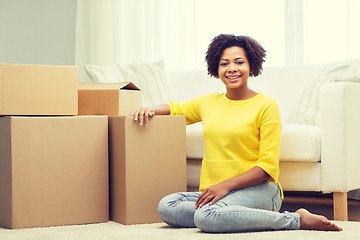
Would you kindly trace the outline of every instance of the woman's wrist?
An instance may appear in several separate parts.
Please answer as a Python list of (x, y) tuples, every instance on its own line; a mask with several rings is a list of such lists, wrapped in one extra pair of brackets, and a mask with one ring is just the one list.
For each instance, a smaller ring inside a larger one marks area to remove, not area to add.
[(152, 107), (153, 110), (155, 115), (170, 115), (170, 108), (168, 104), (163, 104), (159, 105)]

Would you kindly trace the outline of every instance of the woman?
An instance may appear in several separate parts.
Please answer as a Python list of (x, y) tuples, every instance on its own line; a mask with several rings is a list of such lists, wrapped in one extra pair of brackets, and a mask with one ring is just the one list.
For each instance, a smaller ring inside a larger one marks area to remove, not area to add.
[(338, 231), (343, 230), (322, 216), (312, 214), (304, 209), (300, 209), (294, 213), (285, 212), (279, 213), (283, 197), (279, 180), (279, 153), (281, 126), (279, 110), (276, 102), (270, 97), (254, 91), (249, 88), (247, 83), (249, 76), (258, 76), (262, 70), (262, 64), (265, 60), (266, 52), (260, 44), (252, 38), (245, 36), (226, 35), (222, 34), (214, 38), (209, 46), (206, 56), (209, 75), (220, 78), (226, 87), (226, 93), (220, 94), (209, 94), (197, 97), (192, 100), (183, 103), (173, 102), (151, 108), (142, 108), (133, 114), (135, 121), (139, 121), (139, 125), (147, 125), (150, 118), (156, 115), (186, 115), (187, 124), (203, 121), (205, 150), (202, 166), (200, 184), (200, 192), (188, 192), (172, 194), (163, 198), (160, 202), (158, 208), (161, 218), (171, 226), (180, 227), (197, 227), (205, 232), (233, 232), (248, 231), (304, 229)]

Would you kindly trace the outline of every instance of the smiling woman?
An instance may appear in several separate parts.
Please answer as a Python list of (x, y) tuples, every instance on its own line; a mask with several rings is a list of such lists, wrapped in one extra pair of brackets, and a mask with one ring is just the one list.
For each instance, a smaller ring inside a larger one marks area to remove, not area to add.
[[(220, 63), (218, 69), (218, 74), (221, 81), (225, 84), (227, 91), (227, 98), (234, 100), (244, 100), (236, 97), (235, 93), (231, 94), (233, 92), (232, 89), (238, 89), (247, 88), (247, 80), (251, 73), (250, 66), (246, 53), (244, 49), (240, 47), (235, 46), (225, 49), (220, 59)], [(251, 97), (245, 96), (245, 100), (246, 99)], [(240, 96), (244, 96), (244, 94), (240, 94)]]
[[(219, 77), (226, 87), (226, 93), (212, 93), (199, 96), (184, 102), (173, 101), (153, 107), (142, 107), (133, 114), (133, 119), (141, 125), (150, 123), (149, 119), (156, 115), (185, 115), (187, 125), (202, 122), (204, 141), (204, 155), (201, 168), (199, 192), (180, 192), (167, 195), (159, 202), (158, 209), (159, 214), (163, 221), (174, 227), (196, 227), (205, 232), (222, 233), (249, 231), (278, 230), (282, 229), (293, 230), (299, 229), (312, 230), (339, 231), (343, 230), (324, 217), (312, 214), (304, 209), (299, 209), (295, 213), (279, 212), (283, 197), (283, 192), (279, 180), (279, 160), (281, 125), (279, 107), (273, 98), (262, 93), (258, 93), (249, 88), (246, 82), (251, 72), (255, 75), (260, 74), (265, 56), (265, 51), (261, 45), (251, 37), (222, 34), (215, 37), (209, 45), (206, 56), (209, 75)], [(211, 66), (217, 66), (217, 73), (212, 72)], [(261, 61), (253, 61), (256, 55)]]
[(255, 40), (253, 38), (246, 36), (238, 36), (225, 34), (221, 34), (213, 39), (212, 43), (210, 44), (206, 55), (206, 59), (208, 64), (208, 74), (219, 79), (225, 84), (227, 91), (227, 98), (234, 100), (243, 100), (253, 97), (257, 94), (248, 88), (247, 83), (248, 76), (258, 76), (262, 70), (262, 65), (265, 59), (266, 53), (265, 49)]

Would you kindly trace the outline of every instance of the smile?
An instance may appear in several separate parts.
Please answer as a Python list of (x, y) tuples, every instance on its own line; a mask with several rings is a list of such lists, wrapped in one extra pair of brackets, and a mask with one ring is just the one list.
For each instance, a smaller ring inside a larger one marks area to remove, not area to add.
[(240, 78), (242, 75), (238, 75), (240, 76), (226, 76), (226, 78), (231, 80)]

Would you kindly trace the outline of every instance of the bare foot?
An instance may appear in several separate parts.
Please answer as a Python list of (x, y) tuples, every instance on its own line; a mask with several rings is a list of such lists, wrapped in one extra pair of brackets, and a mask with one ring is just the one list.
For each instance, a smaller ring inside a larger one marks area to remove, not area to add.
[(300, 229), (303, 230), (310, 230), (331, 231), (342, 231), (342, 228), (329, 221), (326, 217), (319, 215), (313, 214), (308, 211), (305, 209), (300, 209), (295, 212), (300, 215)]

